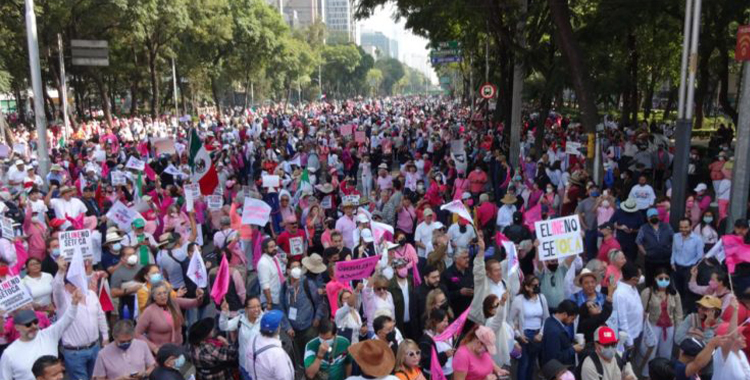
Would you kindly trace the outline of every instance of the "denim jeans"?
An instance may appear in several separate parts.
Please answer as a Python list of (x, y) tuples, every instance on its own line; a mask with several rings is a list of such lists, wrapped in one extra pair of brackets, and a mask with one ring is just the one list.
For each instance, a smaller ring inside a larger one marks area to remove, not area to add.
[(539, 355), (541, 348), (541, 343), (534, 342), (534, 338), (539, 332), (539, 330), (524, 330), (523, 333), (529, 343), (521, 344), (522, 348), (522, 355), (518, 362), (517, 373), (517, 380), (534, 380), (534, 371)]
[(90, 348), (82, 350), (70, 350), (63, 348), (64, 361), (68, 379), (73, 380), (87, 380), (92, 378), (94, 367), (100, 348), (99, 344), (97, 344)]
[(252, 380), (252, 378), (251, 376), (245, 368), (241, 367), (240, 368), (240, 374), (241, 380)]
[(187, 324), (188, 328), (198, 321), (206, 317), (206, 311), (209, 306), (202, 306), (204, 307), (195, 308), (186, 310)]

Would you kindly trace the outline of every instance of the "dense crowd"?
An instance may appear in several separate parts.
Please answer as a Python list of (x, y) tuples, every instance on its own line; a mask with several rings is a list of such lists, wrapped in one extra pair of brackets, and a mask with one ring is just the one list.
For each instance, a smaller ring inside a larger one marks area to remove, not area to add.
[[(746, 322), (750, 320), (750, 251), (747, 220), (727, 220), (733, 166), (732, 129), (721, 126), (708, 148), (693, 147), (688, 173), (674, 173), (668, 127), (654, 123), (630, 126), (604, 119), (596, 146), (581, 125), (555, 112), (525, 116), (518, 165), (512, 168), (508, 154), (510, 128), (473, 117), (468, 108), (444, 99), (414, 97), (321, 102), (297, 108), (277, 105), (193, 117), (117, 118), (110, 125), (97, 120), (77, 121), (66, 141), (59, 126), (48, 130), (51, 166), (45, 179), (39, 175), (36, 148), (39, 136), (27, 126), (13, 124), (12, 141), (2, 145), (0, 271), (0, 380), (180, 380), (278, 379), (521, 380), (750, 379)], [(688, 175), (689, 195), (676, 232), (670, 222), (671, 178)], [(539, 239), (542, 226), (567, 216), (576, 227), (568, 245)], [(600, 149), (603, 176), (593, 176), (594, 146)]]

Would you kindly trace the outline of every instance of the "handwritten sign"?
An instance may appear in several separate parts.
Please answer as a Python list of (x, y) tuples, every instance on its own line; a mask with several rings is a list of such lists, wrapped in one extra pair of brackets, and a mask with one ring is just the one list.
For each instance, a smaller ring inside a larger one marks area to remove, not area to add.
[(581, 227), (578, 215), (557, 218), (549, 220), (543, 220), (535, 222), (535, 230), (536, 236), (540, 243), (539, 248), (539, 257), (542, 261), (558, 259), (579, 254), (583, 252), (583, 243), (581, 233)]
[(140, 160), (132, 156), (130, 156), (127, 162), (126, 167), (126, 168), (131, 169), (133, 169), (139, 171), (143, 171), (145, 168), (145, 161)]
[(164, 154), (172, 154), (176, 153), (175, 145), (174, 140), (165, 138), (161, 138), (159, 139), (154, 139), (153, 143), (157, 154), (159, 155)]
[(266, 175), (262, 176), (262, 186), (266, 188), (276, 188), (280, 186), (280, 177), (277, 175)]
[(336, 263), (335, 274), (336, 279), (340, 282), (344, 282), (354, 280), (358, 280), (366, 278), (371, 275), (380, 259), (380, 255), (361, 259), (346, 261), (340, 261)]
[(570, 141), (566, 143), (566, 154), (573, 155), (579, 155), (581, 146), (583, 144), (575, 142), (570, 142)]
[(302, 237), (296, 237), (289, 239), (290, 249), (290, 256), (297, 257), (295, 256), (300, 256), (304, 254), (304, 242)]
[(4, 144), (0, 144), (0, 158), (6, 158), (9, 156), (10, 152), (10, 147)]
[(199, 184), (187, 184), (184, 186), (184, 190), (186, 198), (187, 198), (189, 192), (192, 197), (193, 200), (198, 199), (201, 195)]
[(76, 251), (80, 251), (84, 259), (88, 259), (93, 258), (93, 254), (91, 244), (91, 231), (84, 229), (82, 230), (67, 231), (59, 233), (59, 239), (61, 255), (66, 261), (70, 261)]
[(364, 131), (356, 131), (355, 134), (355, 142), (360, 143), (364, 143), (366, 140), (366, 135)]
[(26, 288), (22, 283), (20, 276), (14, 276), (0, 284), (0, 309), (4, 310), (7, 314), (33, 302), (33, 300)]
[(113, 221), (119, 226), (117, 227), (126, 232), (131, 230), (131, 224), (134, 219), (139, 215), (136, 211), (129, 208), (119, 201), (117, 201), (110, 209), (106, 215), (108, 219)]
[(115, 171), (111, 173), (112, 186), (122, 186), (126, 185), (126, 182), (127, 178), (125, 173), (119, 171)]
[(345, 204), (350, 204), (355, 206), (359, 205), (360, 200), (360, 196), (358, 195), (344, 195), (342, 201)]
[(13, 226), (13, 220), (9, 218), (3, 216), (0, 220), (0, 224), (2, 231), (2, 237), (12, 241), (15, 235), (14, 229)]
[(215, 194), (213, 195), (207, 196), (207, 200), (208, 208), (211, 211), (217, 211), (221, 209), (223, 205), (223, 199), (222, 195), (219, 195)]
[(463, 139), (460, 139), (456, 140), (452, 140), (450, 144), (451, 144), (450, 149), (451, 153), (458, 154), (462, 154), (465, 152), (464, 145), (464, 141)]
[(242, 216), (242, 224), (251, 224), (261, 226), (265, 226), (268, 222), (272, 208), (262, 200), (246, 197), (244, 201)]

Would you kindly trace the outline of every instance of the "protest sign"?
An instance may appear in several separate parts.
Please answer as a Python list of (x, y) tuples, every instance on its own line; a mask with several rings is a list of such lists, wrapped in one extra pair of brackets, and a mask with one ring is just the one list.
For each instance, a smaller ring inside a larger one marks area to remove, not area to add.
[(185, 198), (186, 212), (190, 212), (194, 211), (194, 203), (195, 199), (194, 194), (193, 192), (186, 189), (185, 194)]
[(358, 206), (360, 201), (360, 196), (358, 195), (345, 195), (342, 200), (343, 204), (350, 204), (354, 206)]
[(290, 251), (290, 256), (300, 256), (304, 254), (304, 242), (302, 237), (295, 237), (289, 239)]
[(464, 141), (463, 139), (460, 139), (456, 140), (452, 140), (450, 144), (451, 144), (450, 149), (451, 153), (456, 154), (462, 154), (465, 152), (464, 145)]
[(344, 136), (348, 136), (352, 134), (353, 132), (353, 125), (345, 125), (341, 126), (341, 135)]
[(157, 155), (166, 154), (172, 154), (176, 153), (175, 145), (174, 140), (165, 138), (161, 138), (159, 139), (154, 139), (153, 143), (156, 151)]
[(132, 156), (130, 156), (127, 162), (126, 167), (126, 168), (131, 169), (133, 169), (139, 171), (143, 171), (145, 168), (145, 161), (140, 160)]
[(571, 142), (570, 141), (566, 143), (566, 154), (571, 155), (577, 155), (580, 153), (581, 143)]
[(192, 197), (193, 200), (198, 199), (201, 195), (200, 187), (198, 183), (194, 184), (186, 184), (184, 187), (186, 198), (188, 193), (190, 193)]
[(25, 143), (17, 143), (13, 145), (13, 152), (14, 152), (24, 157), (28, 156), (27, 155), (27, 147)]
[(371, 275), (381, 257), (379, 255), (370, 257), (348, 261), (340, 261), (336, 263), (336, 271), (335, 276), (338, 282), (343, 282), (367, 278)]
[(108, 219), (114, 221), (118, 226), (122, 230), (127, 232), (131, 230), (131, 224), (134, 219), (139, 215), (136, 211), (129, 208), (119, 201), (117, 201), (110, 209), (106, 215)]
[(91, 231), (86, 229), (81, 230), (67, 231), (59, 233), (59, 240), (61, 256), (65, 258), (66, 262), (72, 260), (73, 256), (76, 251), (80, 251), (84, 259), (88, 259), (93, 258), (93, 254), (91, 244)]
[(280, 177), (277, 175), (266, 175), (262, 176), (262, 186), (266, 188), (276, 188), (280, 186)]
[(0, 218), (0, 223), (2, 231), (2, 237), (12, 241), (15, 236), (15, 234), (13, 226), (13, 220), (9, 218), (5, 217)]
[(164, 171), (164, 172), (173, 176), (180, 176), (183, 174), (177, 168), (170, 164)]
[(33, 301), (26, 287), (22, 283), (20, 276), (14, 276), (0, 283), (0, 308), (7, 314), (33, 302)]
[(366, 140), (366, 133), (363, 131), (356, 131), (355, 134), (355, 142), (360, 143), (364, 143)]
[(112, 171), (111, 174), (112, 185), (115, 186), (122, 186), (126, 185), (127, 178), (125, 173), (120, 171)]
[(212, 194), (222, 196), (224, 195), (224, 187), (222, 186), (218, 186), (214, 189), (214, 193)]
[(0, 158), (6, 158), (9, 156), (10, 152), (10, 147), (4, 144), (0, 144)]
[(208, 209), (211, 211), (216, 211), (221, 209), (223, 205), (223, 200), (222, 195), (218, 195), (214, 194), (214, 195), (207, 196), (207, 201)]
[(246, 197), (244, 201), (242, 216), (242, 224), (251, 224), (261, 226), (265, 226), (268, 222), (272, 208), (262, 200)]
[(539, 259), (542, 261), (558, 259), (578, 254), (583, 252), (583, 243), (581, 233), (582, 229), (580, 223), (578, 214), (570, 216), (548, 220), (543, 220), (535, 222), (535, 230), (536, 236), (539, 241)]

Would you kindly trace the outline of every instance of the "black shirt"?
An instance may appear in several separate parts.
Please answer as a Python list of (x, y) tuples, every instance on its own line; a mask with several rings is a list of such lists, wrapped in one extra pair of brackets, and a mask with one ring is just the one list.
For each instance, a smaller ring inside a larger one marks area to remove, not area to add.
[(449, 301), (451, 307), (454, 311), (459, 312), (469, 308), (473, 297), (474, 296), (468, 295), (469, 296), (461, 295), (460, 290), (463, 288), (469, 288), (473, 289), (474, 285), (473, 273), (471, 266), (468, 267), (462, 272), (457, 269), (455, 264), (453, 264), (442, 273), (441, 278), (442, 285), (443, 283), (449, 292), (446, 295)]

